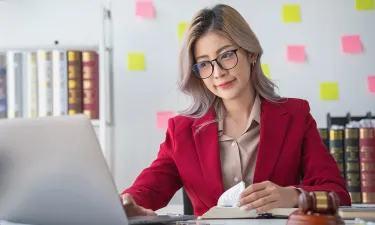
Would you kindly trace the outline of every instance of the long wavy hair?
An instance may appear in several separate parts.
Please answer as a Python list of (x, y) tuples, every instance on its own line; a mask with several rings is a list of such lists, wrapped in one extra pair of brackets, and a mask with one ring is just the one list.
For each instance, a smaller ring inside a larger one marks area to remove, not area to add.
[[(263, 51), (261, 46), (256, 36), (248, 24), (238, 11), (227, 5), (219, 4), (210, 8), (206, 8), (198, 11), (189, 24), (184, 37), (180, 54), (180, 74), (178, 82), (179, 90), (191, 98), (191, 105), (179, 114), (194, 118), (199, 118), (206, 114), (211, 107), (214, 107), (216, 112), (222, 112), (223, 106), (222, 100), (209, 91), (201, 79), (195, 76), (192, 71), (191, 67), (195, 61), (193, 53), (196, 41), (208, 32), (217, 32), (229, 39), (233, 41), (239, 46), (248, 52), (257, 55), (256, 63), (252, 67), (251, 81), (255, 92), (265, 99), (271, 102), (279, 102), (282, 98), (274, 90), (278, 87), (264, 75), (261, 65), (261, 58)], [(218, 118), (225, 115), (218, 116)]]

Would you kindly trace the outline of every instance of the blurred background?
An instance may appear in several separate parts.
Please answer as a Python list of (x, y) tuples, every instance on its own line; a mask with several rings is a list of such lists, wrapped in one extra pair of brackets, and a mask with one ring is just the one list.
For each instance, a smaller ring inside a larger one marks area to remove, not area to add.
[[(373, 126), (370, 120), (375, 114), (375, 19), (374, 0), (292, 0), (192, 0), (188, 1), (174, 0), (114, 0), (110, 1), (96, 0), (0, 0), (0, 118), (47, 116), (84, 113), (90, 117), (115, 180), (119, 192), (131, 185), (137, 175), (155, 159), (160, 143), (164, 140), (167, 120), (188, 106), (189, 100), (177, 91), (178, 62), (179, 50), (186, 26), (196, 11), (216, 3), (228, 4), (240, 12), (258, 37), (264, 51), (261, 61), (264, 73), (279, 86), (279, 95), (309, 100), (312, 114), (321, 130), (322, 137), (329, 148), (329, 129), (342, 130), (354, 121), (363, 121), (351, 126), (356, 128)], [(182, 195), (180, 190), (171, 201), (171, 205), (178, 207), (182, 205)], [(333, 152), (339, 164), (346, 156)]]

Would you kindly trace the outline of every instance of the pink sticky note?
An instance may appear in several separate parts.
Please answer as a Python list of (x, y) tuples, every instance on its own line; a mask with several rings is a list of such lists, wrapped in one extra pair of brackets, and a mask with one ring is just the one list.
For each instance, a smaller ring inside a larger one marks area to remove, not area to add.
[(375, 93), (375, 75), (372, 75), (368, 76), (368, 86), (370, 93)]
[(157, 129), (167, 129), (168, 127), (168, 120), (172, 117), (174, 116), (174, 112), (170, 111), (161, 111), (157, 112), (157, 125), (156, 123)]
[(153, 18), (154, 16), (154, 6), (152, 1), (137, 1), (136, 4), (136, 16), (143, 18)]
[(305, 51), (305, 46), (299, 45), (292, 45), (287, 47), (287, 60), (293, 62), (304, 62), (306, 60)]
[(358, 53), (362, 52), (362, 47), (360, 37), (359, 35), (348, 35), (342, 37), (342, 51), (345, 53)]

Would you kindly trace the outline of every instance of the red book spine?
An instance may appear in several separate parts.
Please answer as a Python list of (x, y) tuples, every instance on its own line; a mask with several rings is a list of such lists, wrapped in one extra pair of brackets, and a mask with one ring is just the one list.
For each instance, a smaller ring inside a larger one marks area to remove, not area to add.
[(98, 54), (93, 51), (84, 51), (82, 54), (83, 81), (83, 113), (91, 119), (99, 119), (99, 81)]
[(359, 141), (360, 151), (361, 179), (362, 201), (364, 203), (371, 203), (371, 204), (375, 203), (375, 143), (374, 134), (375, 128), (368, 128), (362, 127), (364, 128), (360, 128), (360, 137)]

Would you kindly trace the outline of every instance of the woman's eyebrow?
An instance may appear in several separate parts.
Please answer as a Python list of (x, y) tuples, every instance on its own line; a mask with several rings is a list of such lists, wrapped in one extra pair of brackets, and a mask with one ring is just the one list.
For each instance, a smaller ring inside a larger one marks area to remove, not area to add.
[[(225, 49), (234, 46), (232, 45), (225, 45), (221, 47), (216, 51), (216, 54), (218, 54)], [(196, 59), (197, 61), (201, 58), (206, 58), (204, 57), (208, 58), (208, 55), (200, 55), (202, 56), (198, 56)]]

